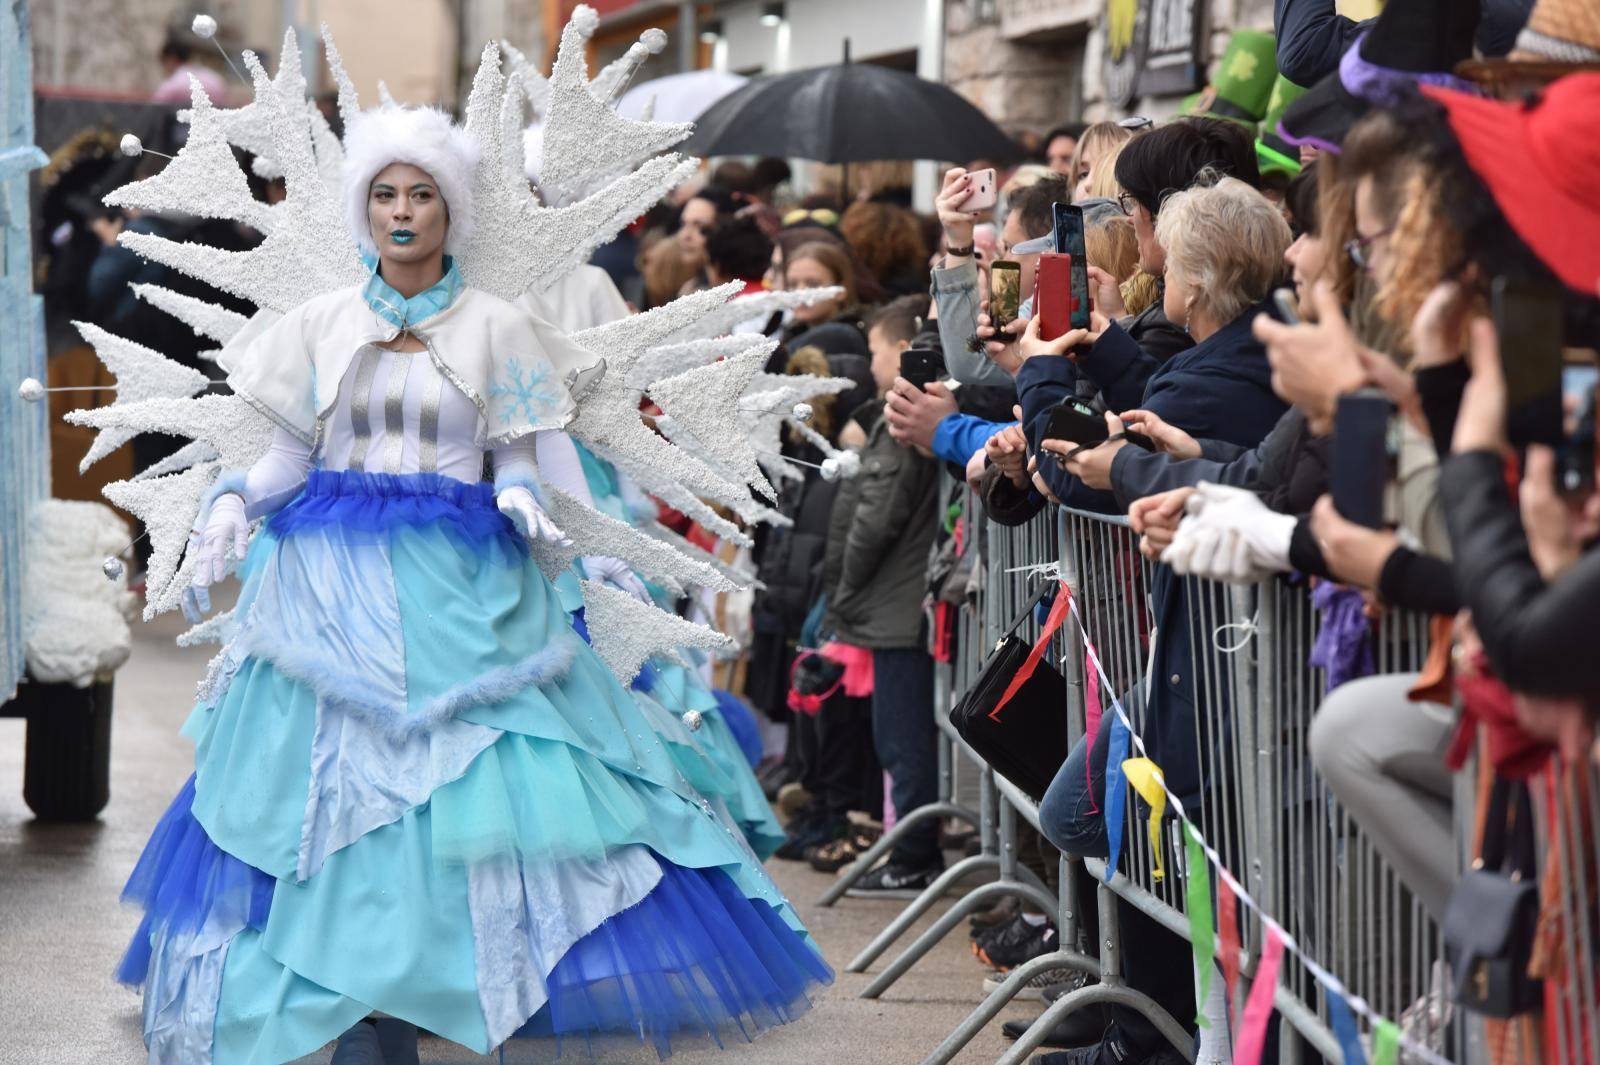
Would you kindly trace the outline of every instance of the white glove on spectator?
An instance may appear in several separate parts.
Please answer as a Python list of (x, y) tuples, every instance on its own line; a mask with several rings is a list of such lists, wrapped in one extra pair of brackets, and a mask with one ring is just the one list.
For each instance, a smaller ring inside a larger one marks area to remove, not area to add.
[(585, 571), (590, 579), (604, 582), (646, 603), (652, 602), (649, 592), (642, 581), (625, 561), (611, 556), (585, 556), (581, 559)]
[(1160, 557), (1180, 574), (1236, 583), (1250, 583), (1290, 568), (1288, 558), (1296, 517), (1271, 511), (1254, 493), (1238, 488), (1201, 483), (1186, 501), (1185, 515), (1171, 543)]
[(216, 498), (211, 505), (205, 528), (191, 533), (188, 550), (197, 554), (198, 560), (190, 587), (185, 593), (182, 605), (186, 617), (193, 623), (200, 622), (204, 613), (210, 609), (209, 586), (222, 580), (226, 577), (228, 552), (231, 546), (235, 559), (243, 560), (248, 547), (249, 525), (244, 498), (236, 493), (226, 492)]
[(540, 540), (562, 547), (571, 546), (571, 541), (540, 507), (529, 489), (521, 485), (510, 485), (500, 490), (495, 498), (498, 509), (510, 519), (523, 536), (531, 540)]

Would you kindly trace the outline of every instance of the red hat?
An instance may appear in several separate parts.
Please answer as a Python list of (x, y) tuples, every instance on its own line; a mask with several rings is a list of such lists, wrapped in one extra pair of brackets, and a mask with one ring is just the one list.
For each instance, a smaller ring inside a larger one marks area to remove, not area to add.
[(1557, 80), (1531, 102), (1504, 102), (1426, 85), (1421, 90), (1446, 108), (1449, 122), (1470, 167), (1484, 181), (1510, 225), (1542, 262), (1569, 287), (1591, 298), (1600, 293), (1600, 200), (1595, 179), (1600, 173), (1600, 73), (1578, 73)]

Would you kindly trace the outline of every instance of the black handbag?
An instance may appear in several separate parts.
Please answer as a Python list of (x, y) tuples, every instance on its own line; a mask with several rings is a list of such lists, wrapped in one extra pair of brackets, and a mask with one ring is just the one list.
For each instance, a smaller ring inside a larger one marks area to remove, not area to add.
[[(1484, 831), (1481, 856), (1452, 890), (1442, 930), (1455, 982), (1456, 1000), (1466, 1008), (1489, 1017), (1509, 1018), (1538, 1008), (1542, 1001), (1542, 981), (1528, 975), (1528, 965), (1535, 941), (1540, 905), (1534, 855), (1534, 825), (1531, 799), (1525, 782), (1495, 779)], [(1507, 863), (1508, 835), (1511, 854)]]
[(1066, 687), (1061, 673), (1045, 657), (1036, 663), (1032, 673), (1001, 708), (1000, 701), (1032, 651), (1032, 646), (1014, 633), (1052, 586), (1047, 584), (1020, 610), (983, 664), (976, 679), (958, 701), (951, 714), (952, 724), (966, 743), (995, 770), (1036, 800), (1040, 800), (1068, 754)]

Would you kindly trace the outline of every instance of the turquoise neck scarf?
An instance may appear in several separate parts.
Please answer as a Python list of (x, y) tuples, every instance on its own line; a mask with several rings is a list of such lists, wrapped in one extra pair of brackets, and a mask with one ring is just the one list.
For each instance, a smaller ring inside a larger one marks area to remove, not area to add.
[(376, 256), (366, 255), (365, 261), (372, 274), (362, 293), (364, 299), (374, 312), (394, 326), (401, 328), (420, 323), (443, 311), (451, 305), (463, 287), (462, 279), (451, 256), (443, 256), (445, 271), (440, 281), (409, 299), (403, 296), (381, 278), (379, 271), (379, 261)]

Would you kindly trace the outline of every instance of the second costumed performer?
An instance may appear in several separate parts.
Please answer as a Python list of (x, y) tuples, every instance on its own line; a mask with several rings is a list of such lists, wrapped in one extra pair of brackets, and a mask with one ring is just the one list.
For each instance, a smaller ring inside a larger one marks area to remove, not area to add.
[(527, 539), (563, 537), (539, 503), (540, 477), (581, 484), (581, 469), (538, 469), (536, 456), (576, 455), (562, 431), (575, 412), (566, 383), (599, 361), (512, 304), (464, 284), (450, 259), (471, 226), (476, 143), (438, 111), (390, 107), (362, 114), (345, 138), (348, 217), (374, 271), (367, 282), (299, 305), (251, 343), (229, 383), (278, 425), (272, 450), (252, 468), (220, 478), (201, 527), (197, 599), (245, 544), (250, 521), (271, 515), (242, 562), (235, 652), (184, 728), (197, 745), (196, 773), (157, 828), (133, 878), (151, 904), (123, 969), (145, 979), (146, 1040), (176, 1062), (286, 1062), (342, 1035), (340, 1057), (376, 1040), (368, 1015), (393, 1017), (485, 1053), (517, 1034), (643, 1039), (665, 1055), (682, 1036), (740, 1037), (796, 1017), (831, 974), (796, 916), (743, 842), (687, 782), (636, 703), (573, 629), (554, 589), (531, 559)]

